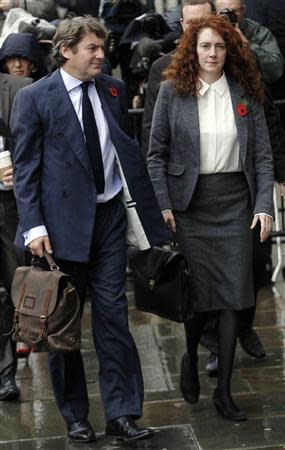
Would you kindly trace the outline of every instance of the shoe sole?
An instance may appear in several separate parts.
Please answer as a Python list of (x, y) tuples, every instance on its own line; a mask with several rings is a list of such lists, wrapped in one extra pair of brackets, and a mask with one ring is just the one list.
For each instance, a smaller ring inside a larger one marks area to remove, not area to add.
[(82, 443), (83, 444), (89, 442), (93, 442), (97, 441), (97, 437), (88, 439), (81, 440), (83, 439), (78, 439), (72, 438), (68, 436), (68, 439), (73, 442), (80, 443), (78, 444)]
[(222, 409), (218, 404), (214, 402), (215, 407), (218, 414), (218, 415), (227, 420), (234, 422), (243, 422), (248, 420), (249, 419), (245, 416), (238, 418), (234, 418), (233, 416), (229, 416), (225, 414), (224, 413)]
[(151, 432), (147, 432), (137, 437), (128, 438), (118, 435), (106, 434), (106, 436), (109, 436), (117, 439), (117, 441), (125, 442), (129, 442), (137, 440), (147, 439), (151, 438), (154, 434), (154, 432), (150, 433)]

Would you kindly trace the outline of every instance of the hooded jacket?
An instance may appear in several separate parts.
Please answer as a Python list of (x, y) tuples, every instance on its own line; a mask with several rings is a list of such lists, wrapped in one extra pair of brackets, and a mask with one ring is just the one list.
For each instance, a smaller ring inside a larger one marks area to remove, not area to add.
[(6, 39), (3, 44), (0, 50), (0, 71), (5, 72), (4, 68), (4, 64), (7, 59), (14, 57), (19, 57), (24, 58), (28, 60), (33, 63), (36, 69), (35, 75), (36, 74), (38, 75), (34, 78), (39, 78), (45, 74), (43, 58), (40, 45), (34, 35), (29, 33), (11, 33)]

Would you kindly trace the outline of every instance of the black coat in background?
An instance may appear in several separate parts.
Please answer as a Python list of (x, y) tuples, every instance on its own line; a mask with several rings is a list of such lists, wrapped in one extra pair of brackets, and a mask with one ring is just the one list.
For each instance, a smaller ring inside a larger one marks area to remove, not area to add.
[[(285, 59), (285, 5), (284, 0), (245, 0), (246, 10), (246, 16), (249, 18), (257, 21), (269, 29), (277, 40), (279, 47)], [(285, 72), (282, 76), (273, 86), (273, 95), (275, 99), (285, 99)], [(284, 111), (283, 126), (285, 123), (285, 113)]]
[(70, 11), (74, 12), (76, 14), (81, 15), (86, 14), (90, 14), (97, 17), (99, 12), (100, 0), (56, 0), (57, 5), (66, 8)]
[(174, 52), (170, 52), (156, 60), (152, 65), (149, 74), (148, 81), (148, 85), (146, 95), (144, 111), (143, 119), (142, 136), (142, 151), (144, 156), (147, 157), (150, 135), (153, 112), (159, 89), (163, 71), (169, 65), (171, 61), (171, 57)]

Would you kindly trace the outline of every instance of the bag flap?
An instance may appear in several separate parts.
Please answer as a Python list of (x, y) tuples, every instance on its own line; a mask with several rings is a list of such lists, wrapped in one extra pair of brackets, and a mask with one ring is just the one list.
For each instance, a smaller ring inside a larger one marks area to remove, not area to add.
[(184, 256), (181, 254), (174, 251), (158, 247), (153, 247), (147, 250), (143, 251), (133, 247), (128, 250), (129, 263), (135, 277), (138, 274), (147, 280), (152, 279), (157, 281), (165, 269), (167, 265), (171, 264), (179, 266), (180, 262), (184, 260)]
[(49, 317), (53, 312), (56, 306), (60, 281), (71, 279), (69, 276), (57, 270), (51, 271), (47, 271), (35, 266), (28, 267), (23, 266), (17, 268), (13, 280), (11, 291), (12, 300), (16, 310), (28, 316), (38, 317), (42, 316)]

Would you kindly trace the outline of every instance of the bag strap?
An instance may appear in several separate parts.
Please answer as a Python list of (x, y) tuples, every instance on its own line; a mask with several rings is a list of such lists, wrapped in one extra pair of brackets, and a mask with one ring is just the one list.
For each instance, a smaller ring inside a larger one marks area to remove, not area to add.
[(46, 259), (50, 267), (51, 271), (58, 270), (58, 271), (60, 270), (58, 266), (52, 256), (45, 250), (44, 251), (44, 256)]

